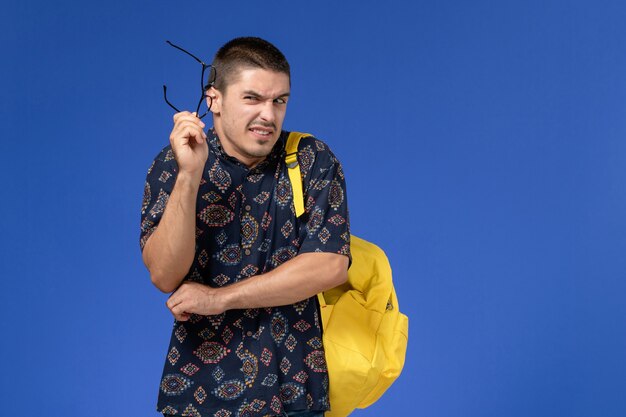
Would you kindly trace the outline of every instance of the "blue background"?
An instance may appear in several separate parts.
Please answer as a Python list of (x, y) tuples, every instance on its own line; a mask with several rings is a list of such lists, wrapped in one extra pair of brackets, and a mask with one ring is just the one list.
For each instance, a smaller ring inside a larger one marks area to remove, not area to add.
[(626, 283), (626, 6), (624, 2), (539, 1), (299, 2), (281, 0), (261, 2), (5, 1), (0, 15), (1, 51), (2, 200), (0, 211), (2, 298), (0, 305), (0, 407), (2, 416), (153, 416), (172, 320), (164, 305), (166, 297), (153, 287), (141, 260), (138, 241), (140, 208), (146, 171), (156, 153), (168, 143), (172, 112), (163, 102), (161, 84), (167, 83), (174, 102), (190, 109), (197, 99), (198, 64), (165, 44), (167, 38), (210, 61), (216, 49), (234, 36), (264, 36), (282, 49), (292, 65), (292, 95), (284, 128), (312, 132), (329, 143), (343, 163), (347, 175), (353, 233), (382, 245), (391, 260), (402, 309), (411, 318), (409, 350), (403, 375), (378, 403), (354, 416), (626, 416)]

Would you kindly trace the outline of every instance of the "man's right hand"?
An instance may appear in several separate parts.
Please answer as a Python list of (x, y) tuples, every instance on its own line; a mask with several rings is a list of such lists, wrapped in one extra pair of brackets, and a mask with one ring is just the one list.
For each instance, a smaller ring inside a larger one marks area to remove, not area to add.
[(170, 135), (170, 141), (180, 173), (189, 174), (200, 179), (208, 156), (208, 145), (206, 139), (207, 137), (203, 130), (205, 124), (193, 113), (185, 111), (174, 114), (174, 126)]

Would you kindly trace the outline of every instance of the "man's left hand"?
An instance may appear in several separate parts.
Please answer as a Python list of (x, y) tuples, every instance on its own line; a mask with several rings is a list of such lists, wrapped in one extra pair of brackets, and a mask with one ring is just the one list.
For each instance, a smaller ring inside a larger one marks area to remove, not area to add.
[(177, 321), (187, 321), (191, 314), (206, 315), (222, 314), (226, 309), (225, 300), (221, 293), (220, 289), (214, 288), (195, 282), (184, 282), (170, 297), (166, 303), (167, 306)]

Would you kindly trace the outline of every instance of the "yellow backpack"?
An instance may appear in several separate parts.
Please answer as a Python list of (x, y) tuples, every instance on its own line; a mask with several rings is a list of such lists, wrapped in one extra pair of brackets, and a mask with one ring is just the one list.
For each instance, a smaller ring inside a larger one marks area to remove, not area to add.
[[(365, 408), (377, 401), (401, 373), (405, 359), (408, 337), (408, 317), (399, 311), (398, 300), (393, 286), (391, 269), (385, 253), (375, 245), (352, 235), (351, 240), (352, 264), (348, 272), (348, 282), (343, 285), (318, 294), (323, 326), (323, 339), (329, 376), (329, 393), (331, 410), (325, 413), (325, 417), (346, 417), (356, 408)], [(297, 217), (304, 213), (304, 201), (301, 174), (297, 159), (298, 144), (301, 138), (312, 135), (291, 131), (286, 146), (286, 160), (293, 191), (294, 204)]]

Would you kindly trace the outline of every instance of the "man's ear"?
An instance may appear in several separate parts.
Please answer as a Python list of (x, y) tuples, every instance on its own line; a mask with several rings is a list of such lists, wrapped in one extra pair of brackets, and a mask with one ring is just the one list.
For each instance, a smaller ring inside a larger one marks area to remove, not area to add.
[(219, 114), (221, 111), (221, 93), (212, 86), (205, 92), (207, 106), (210, 106), (210, 109), (213, 114)]

